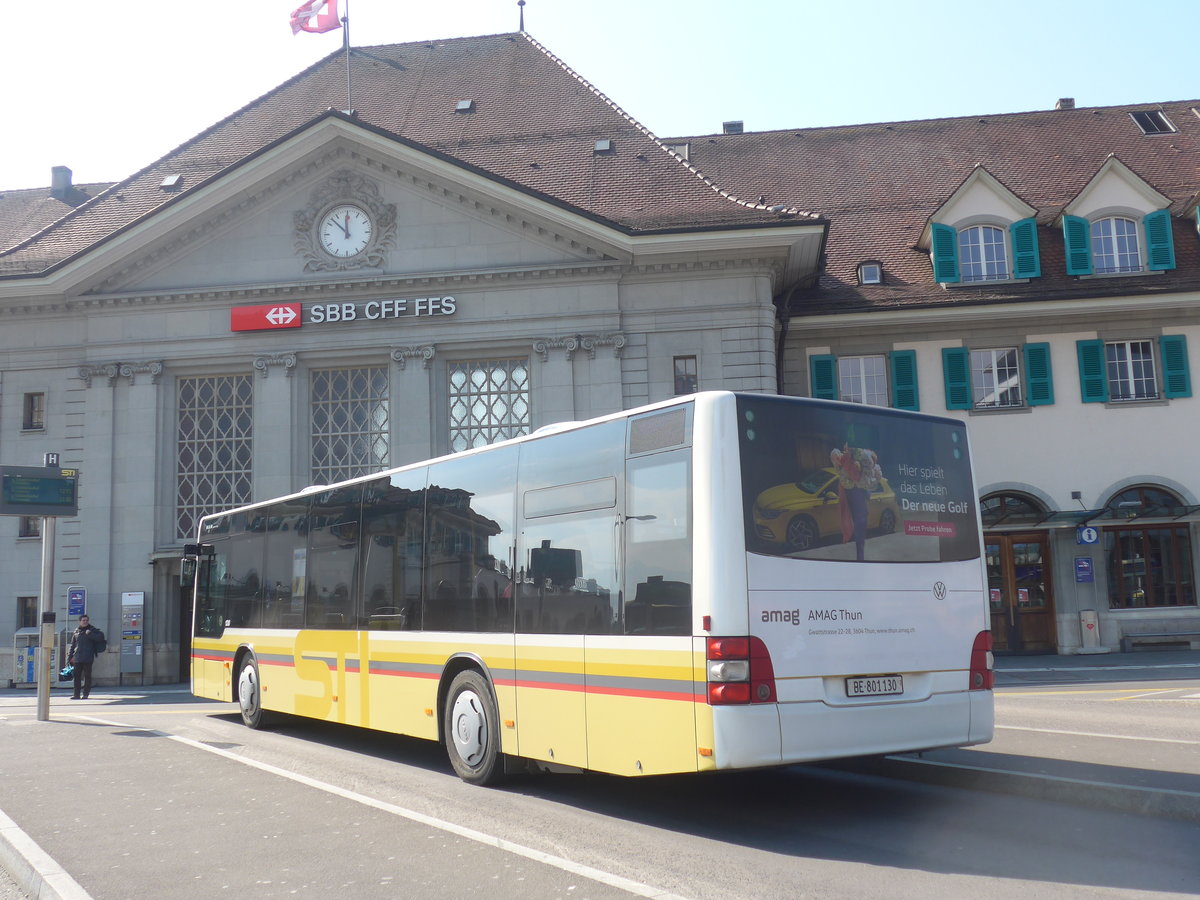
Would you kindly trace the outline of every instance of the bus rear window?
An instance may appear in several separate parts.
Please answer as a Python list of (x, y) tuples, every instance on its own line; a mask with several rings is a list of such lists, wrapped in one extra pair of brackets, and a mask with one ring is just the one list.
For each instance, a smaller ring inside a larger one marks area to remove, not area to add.
[(935, 562), (978, 558), (979, 548), (976, 503), (965, 426), (955, 421), (866, 406), (824, 403), (766, 396), (738, 396), (739, 434), (747, 548), (752, 552), (795, 558), (876, 562)]

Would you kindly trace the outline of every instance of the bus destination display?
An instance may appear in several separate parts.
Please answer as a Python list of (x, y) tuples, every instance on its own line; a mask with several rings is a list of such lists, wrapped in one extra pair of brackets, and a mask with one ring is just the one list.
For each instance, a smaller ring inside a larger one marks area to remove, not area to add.
[(27, 467), (0, 467), (0, 515), (77, 516), (77, 479), (73, 470)]

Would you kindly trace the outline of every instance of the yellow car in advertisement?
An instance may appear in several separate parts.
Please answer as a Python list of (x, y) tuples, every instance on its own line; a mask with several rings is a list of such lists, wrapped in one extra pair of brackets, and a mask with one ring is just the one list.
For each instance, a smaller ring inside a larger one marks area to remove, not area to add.
[[(842, 514), (837, 473), (831, 467), (805, 471), (796, 482), (777, 485), (762, 491), (756, 499), (753, 510), (756, 535), (769, 545), (784, 545), (789, 553), (806, 551), (824, 542), (843, 540)], [(894, 492), (886, 478), (879, 478), (877, 484), (869, 491), (867, 527), (877, 534), (893, 534), (902, 517)]]

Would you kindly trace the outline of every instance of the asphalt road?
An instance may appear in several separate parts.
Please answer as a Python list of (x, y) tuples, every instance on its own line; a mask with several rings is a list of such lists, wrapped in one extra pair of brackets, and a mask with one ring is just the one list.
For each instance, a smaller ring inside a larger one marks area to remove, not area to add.
[[(1107, 777), (1124, 795), (1170, 797), (1200, 806), (1197, 765), (1200, 667), (1185, 657), (1175, 669), (1114, 666), (1093, 675), (1001, 661), (997, 741), (985, 747), (873, 763), (897, 768), (809, 767), (701, 778), (620, 779), (587, 775), (522, 779), (501, 790), (476, 789), (457, 781), (436, 745), (318, 723), (291, 721), (274, 733), (245, 730), (231, 706), (195, 700), (179, 690), (96, 692), (87, 703), (54, 698), (51, 723), (37, 723), (31, 694), (0, 691), (0, 808), (18, 829), (1, 828), (0, 843), (23, 836), (44, 854), (53, 896), (95, 897), (352, 895), (358, 897), (772, 897), (1137, 896), (1158, 893), (1200, 894), (1200, 825), (1178, 808), (1136, 808), (1099, 795)], [(0, 898), (20, 897), (19, 889), (0, 879)], [(17, 872), (26, 893), (35, 881)]]

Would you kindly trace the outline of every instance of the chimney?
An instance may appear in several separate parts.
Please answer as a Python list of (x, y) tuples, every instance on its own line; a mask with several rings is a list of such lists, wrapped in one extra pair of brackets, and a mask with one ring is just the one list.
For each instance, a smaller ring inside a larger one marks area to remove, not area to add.
[(1066, 97), (1068, 98), (1061, 98), (1056, 101), (1055, 108), (1057, 110), (1071, 110), (1075, 108), (1075, 102), (1074, 98)]
[(727, 121), (723, 123), (723, 134), (739, 134), (743, 133), (743, 121), (739, 120)]
[(72, 184), (72, 172), (70, 168), (63, 166), (54, 166), (52, 169), (52, 179), (50, 196), (56, 199), (62, 200), (66, 200), (73, 191)]

